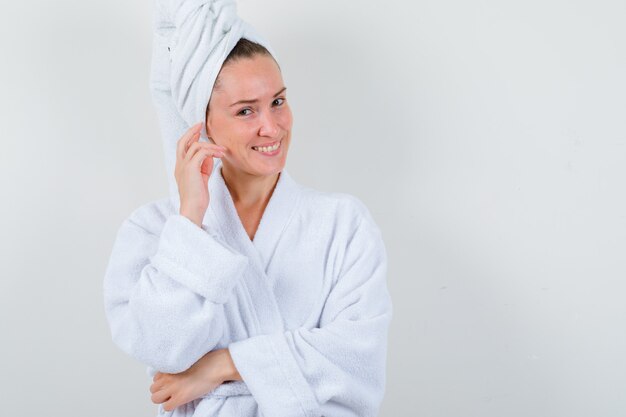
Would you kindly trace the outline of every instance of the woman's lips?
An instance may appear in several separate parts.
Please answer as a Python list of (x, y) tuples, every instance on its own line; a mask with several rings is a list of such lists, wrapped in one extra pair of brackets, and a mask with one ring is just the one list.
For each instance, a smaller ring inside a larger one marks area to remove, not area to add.
[(253, 146), (252, 149), (261, 154), (264, 155), (270, 156), (275, 155), (280, 152), (281, 145), (282, 141), (275, 141), (277, 142), (272, 142), (266, 145)]
[(274, 145), (278, 142), (281, 142), (279, 141), (274, 141), (272, 142), (271, 142), (255, 145), (252, 147), (269, 147)]

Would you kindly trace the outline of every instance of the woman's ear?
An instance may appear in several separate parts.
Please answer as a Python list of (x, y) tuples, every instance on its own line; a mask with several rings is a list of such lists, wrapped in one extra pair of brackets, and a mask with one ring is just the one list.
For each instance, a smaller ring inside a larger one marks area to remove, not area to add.
[(209, 128), (207, 124), (208, 118), (207, 118), (204, 124), (204, 129), (208, 142), (213, 143), (211, 144), (216, 144), (212, 137), (211, 138), (211, 133)]
[(206, 124), (206, 122), (205, 121), (204, 128), (204, 132), (209, 142), (214, 144), (215, 143), (211, 137), (211, 135), (209, 129)]

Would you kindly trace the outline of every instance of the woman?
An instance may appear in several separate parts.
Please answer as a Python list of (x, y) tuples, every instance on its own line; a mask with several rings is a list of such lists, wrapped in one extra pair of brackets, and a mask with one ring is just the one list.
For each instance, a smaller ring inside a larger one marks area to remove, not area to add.
[[(104, 279), (105, 310), (114, 342), (126, 353), (145, 364), (154, 378), (150, 389), (152, 402), (159, 404), (159, 413), (171, 416), (376, 416), (384, 394), (387, 333), (393, 310), (386, 284), (387, 257), (381, 234), (365, 204), (350, 194), (323, 192), (297, 184), (284, 168), (291, 139), (292, 118), (280, 69), (268, 48), (240, 36), (219, 68), (205, 111), (205, 121), (191, 126), (176, 142), (174, 161), (175, 194), (139, 207), (125, 220), (118, 232)], [(153, 71), (153, 91), (163, 127), (171, 118), (163, 103), (170, 90), (158, 88), (158, 72)], [(174, 106), (180, 115), (185, 113), (185, 106)], [(198, 140), (205, 133), (209, 142)], [(155, 49), (165, 46), (155, 41)]]

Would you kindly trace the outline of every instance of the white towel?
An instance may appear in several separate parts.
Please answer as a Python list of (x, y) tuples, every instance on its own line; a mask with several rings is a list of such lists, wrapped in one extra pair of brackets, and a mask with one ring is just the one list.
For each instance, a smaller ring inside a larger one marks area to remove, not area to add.
[(147, 365), (150, 376), (157, 370), (172, 373), (184, 371), (206, 353), (227, 346), (243, 381), (221, 385), (200, 399), (163, 414), (175, 417), (312, 417), (375, 417), (384, 395), (388, 328), (392, 315), (391, 299), (386, 286), (387, 257), (381, 233), (366, 206), (350, 194), (321, 192), (298, 184), (283, 170), (252, 242), (245, 231), (221, 173), (219, 168), (209, 177), (210, 204), (201, 229), (174, 210), (168, 198), (140, 206), (124, 222), (118, 232), (105, 276), (104, 293), (106, 312), (113, 340), (125, 353)]
[[(224, 61), (239, 39), (245, 38), (262, 45), (269, 51), (278, 63), (278, 58), (270, 43), (251, 26), (237, 15), (236, 4), (234, 0), (157, 0), (153, 19), (154, 31), (150, 86), (154, 103), (157, 110), (161, 126), (166, 166), (171, 197), (175, 206), (179, 206), (179, 196), (174, 174), (176, 143), (186, 130), (196, 123), (207, 121), (205, 112), (215, 81)], [(206, 141), (206, 133), (203, 129), (201, 138)]]
[[(139, 207), (120, 225), (106, 270), (103, 287), (105, 311), (114, 343), (125, 353), (148, 366), (148, 374), (182, 372), (211, 350), (227, 347), (244, 381), (222, 384), (213, 391), (168, 413), (159, 406), (161, 416), (182, 417), (376, 417), (384, 394), (388, 327), (392, 316), (392, 302), (386, 285), (387, 257), (381, 232), (365, 204), (350, 194), (322, 192), (299, 184), (283, 168), (252, 242), (246, 233), (221, 173), (221, 161), (217, 158), (209, 182), (210, 203), (200, 228), (179, 213), (179, 196), (174, 176), (175, 144), (190, 125), (203, 118), (216, 68), (203, 61), (199, 48), (209, 55), (215, 50), (218, 63), (241, 34), (258, 43), (263, 41), (235, 17), (232, 1), (157, 1), (157, 6), (150, 85), (162, 132), (170, 196)], [(211, 33), (223, 40), (211, 40)], [(185, 53), (191, 66), (185, 67)], [(224, 17), (214, 13), (225, 10)]]

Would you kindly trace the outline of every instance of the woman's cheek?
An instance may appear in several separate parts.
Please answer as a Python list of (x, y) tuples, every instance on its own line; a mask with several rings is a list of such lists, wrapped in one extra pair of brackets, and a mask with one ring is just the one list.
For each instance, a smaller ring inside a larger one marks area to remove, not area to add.
[(281, 112), (280, 117), (281, 125), (282, 125), (287, 129), (291, 129), (292, 123), (292, 116), (291, 112), (289, 108), (288, 108)]

